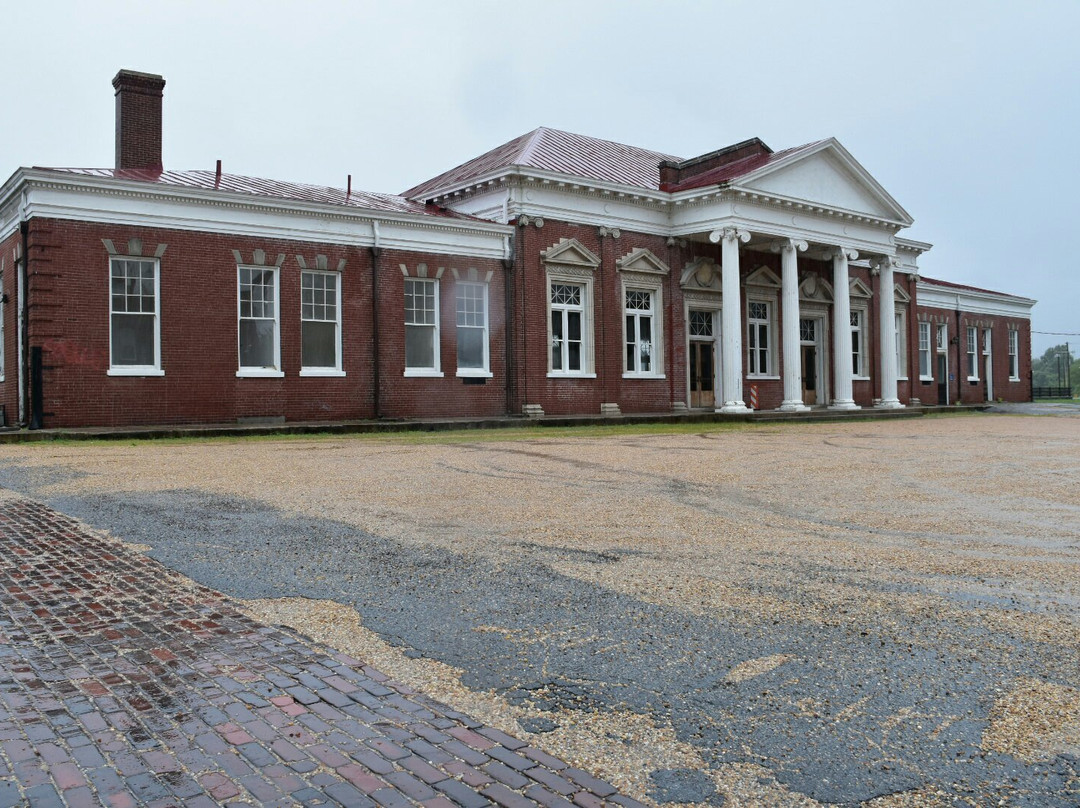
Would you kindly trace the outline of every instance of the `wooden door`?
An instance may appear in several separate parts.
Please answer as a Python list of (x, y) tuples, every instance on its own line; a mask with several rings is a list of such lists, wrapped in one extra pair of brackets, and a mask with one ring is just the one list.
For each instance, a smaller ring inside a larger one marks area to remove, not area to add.
[(715, 408), (715, 394), (714, 390), (715, 370), (715, 346), (713, 342), (700, 342), (692, 341), (690, 344), (689, 359), (690, 391), (690, 407), (695, 408)]
[(817, 405), (818, 370), (817, 365), (817, 349), (815, 345), (801, 345), (802, 383), (802, 400), (805, 405)]

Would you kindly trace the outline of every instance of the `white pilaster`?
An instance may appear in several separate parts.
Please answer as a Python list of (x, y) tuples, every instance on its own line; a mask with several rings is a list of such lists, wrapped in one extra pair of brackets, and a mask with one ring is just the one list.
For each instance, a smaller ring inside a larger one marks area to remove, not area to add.
[(872, 266), (879, 272), (879, 331), (881, 386), (880, 400), (876, 407), (884, 409), (900, 408), (904, 406), (897, 397), (898, 378), (896, 353), (894, 283), (894, 268), (899, 262), (894, 258), (886, 256), (872, 262)]
[(833, 253), (833, 280), (834, 294), (833, 315), (834, 395), (829, 409), (849, 410), (858, 408), (853, 399), (853, 372), (852, 343), (850, 319), (850, 292), (848, 266), (849, 260), (854, 260), (859, 256), (856, 251), (838, 247)]
[(722, 392), (723, 404), (718, 411), (725, 413), (744, 413), (749, 411), (743, 399), (741, 295), (739, 260), (739, 242), (749, 242), (750, 234), (745, 230), (734, 228), (726, 228), (710, 232), (710, 240), (714, 243), (722, 242), (721, 284), (722, 288)]
[(779, 408), (782, 411), (806, 411), (810, 409), (802, 401), (802, 387), (800, 337), (799, 294), (797, 263), (797, 252), (807, 250), (807, 242), (793, 239), (786, 239), (774, 245), (773, 249), (781, 253), (782, 277), (782, 338), (783, 360), (784, 398)]

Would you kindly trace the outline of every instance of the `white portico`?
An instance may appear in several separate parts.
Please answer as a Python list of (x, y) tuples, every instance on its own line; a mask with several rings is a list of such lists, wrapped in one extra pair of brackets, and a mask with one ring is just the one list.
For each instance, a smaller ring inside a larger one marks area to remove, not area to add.
[[(501, 221), (548, 220), (595, 226), (602, 233), (644, 234), (665, 238), (674, 279), (681, 278), (687, 391), (672, 398), (725, 413), (748, 412), (749, 386), (770, 390), (769, 405), (793, 413), (824, 405), (839, 410), (858, 409), (853, 384), (861, 384), (860, 398), (869, 405), (871, 381), (879, 407), (899, 407), (894, 290), (896, 273), (915, 273), (915, 250), (901, 259), (897, 233), (914, 220), (839, 142), (831, 138), (775, 153), (757, 138), (688, 160), (542, 128), (409, 191), (406, 195)], [(696, 387), (704, 373), (716, 374), (708, 396)], [(766, 266), (779, 256), (779, 276)], [(852, 284), (859, 295), (859, 306), (852, 308)], [(709, 339), (714, 349), (711, 359), (702, 348)], [(879, 274), (875, 285), (867, 269), (872, 265)], [(622, 248), (609, 240), (617, 257)], [(782, 398), (772, 395), (782, 383)]]

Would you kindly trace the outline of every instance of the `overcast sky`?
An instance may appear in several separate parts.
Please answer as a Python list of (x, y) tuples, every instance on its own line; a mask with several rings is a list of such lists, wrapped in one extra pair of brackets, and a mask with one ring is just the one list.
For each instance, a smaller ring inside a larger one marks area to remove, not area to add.
[[(1034, 331), (1080, 332), (1080, 97), (1080, 2), (736, 2), (328, 2), (39, 2), (4, 8), (4, 51), (8, 80), (0, 138), (0, 172), (5, 178), (20, 165), (111, 167), (113, 163), (113, 75), (123, 67), (165, 76), (164, 163), (172, 169), (212, 168), (220, 157), (227, 172), (343, 187), (350, 172), (355, 188), (396, 193), (538, 126), (548, 126), (689, 157), (756, 135), (777, 150), (832, 135), (916, 218), (903, 235), (935, 244), (919, 263), (925, 275), (1035, 298)], [(1067, 338), (1080, 352), (1080, 337), (1033, 336), (1035, 353)]]

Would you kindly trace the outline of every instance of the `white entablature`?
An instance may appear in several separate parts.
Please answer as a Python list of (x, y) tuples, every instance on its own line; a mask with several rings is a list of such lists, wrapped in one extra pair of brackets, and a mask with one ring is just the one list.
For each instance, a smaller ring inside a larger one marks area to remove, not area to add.
[[(841, 245), (865, 254), (898, 255), (896, 232), (912, 224), (912, 218), (836, 140), (827, 139), (727, 181), (673, 192), (612, 183), (531, 167), (509, 166), (425, 197), (460, 212), (505, 222), (523, 215), (624, 229), (670, 237), (701, 239), (710, 232), (732, 226), (750, 231), (755, 239), (789, 238), (820, 245)], [(930, 247), (912, 241), (924, 250)]]

